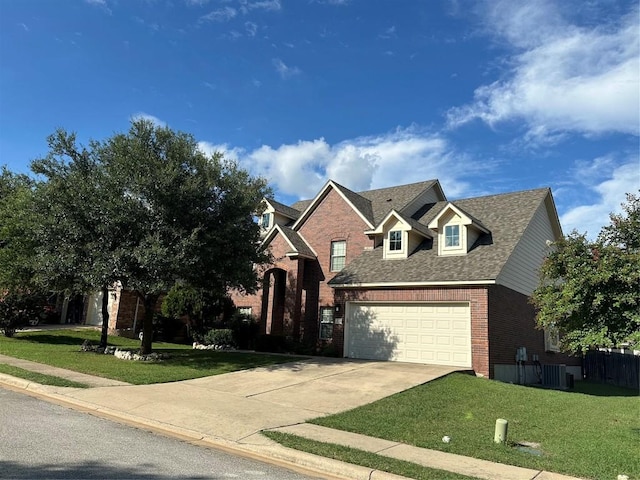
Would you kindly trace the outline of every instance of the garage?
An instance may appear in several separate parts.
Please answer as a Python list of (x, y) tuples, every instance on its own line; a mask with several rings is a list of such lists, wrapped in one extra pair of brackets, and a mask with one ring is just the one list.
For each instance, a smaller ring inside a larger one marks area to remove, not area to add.
[(470, 311), (468, 303), (370, 303), (348, 302), (346, 306), (345, 345), (345, 356), (352, 358), (384, 360), (419, 363), (426, 363), (467, 367), (472, 367), (471, 348)]

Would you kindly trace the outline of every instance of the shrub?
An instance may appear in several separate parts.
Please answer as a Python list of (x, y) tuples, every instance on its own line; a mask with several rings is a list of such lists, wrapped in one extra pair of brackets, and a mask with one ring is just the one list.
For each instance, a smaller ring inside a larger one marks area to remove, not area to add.
[(232, 329), (210, 329), (203, 337), (203, 343), (208, 345), (231, 346), (235, 347), (236, 345), (233, 335)]
[(260, 329), (259, 325), (252, 316), (235, 313), (227, 323), (226, 321), (226, 327), (233, 331), (233, 336), (236, 346), (241, 349), (249, 349), (253, 348)]
[(38, 318), (43, 306), (43, 296), (38, 294), (28, 292), (12, 291), (14, 292), (6, 291), (0, 295), (0, 328), (6, 337), (11, 337), (15, 334), (17, 330), (24, 328), (30, 320)]

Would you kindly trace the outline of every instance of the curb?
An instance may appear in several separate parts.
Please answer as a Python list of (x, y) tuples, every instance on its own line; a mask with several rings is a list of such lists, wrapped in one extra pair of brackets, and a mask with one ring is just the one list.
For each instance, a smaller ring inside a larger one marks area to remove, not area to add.
[(197, 445), (220, 450), (313, 475), (329, 475), (331, 480), (411, 480), (409, 478), (304, 452), (282, 446), (276, 443), (269, 445), (261, 445), (241, 444), (212, 436), (204, 435), (198, 432), (169, 424), (135, 416), (71, 398), (61, 393), (72, 387), (59, 387), (43, 385), (27, 380), (0, 373), (0, 386), (5, 386), (11, 390), (16, 391), (68, 408), (90, 414), (126, 425), (147, 430)]

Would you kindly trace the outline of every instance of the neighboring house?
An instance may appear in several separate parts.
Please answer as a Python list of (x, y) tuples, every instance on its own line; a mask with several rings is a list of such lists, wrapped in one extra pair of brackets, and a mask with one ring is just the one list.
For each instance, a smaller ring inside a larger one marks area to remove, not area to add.
[(563, 235), (550, 189), (540, 189), (452, 201), (448, 202), (437, 179), (418, 183), (356, 193), (330, 180), (314, 198), (287, 206), (267, 198), (260, 223), (264, 230), (263, 245), (271, 251), (273, 263), (261, 271), (262, 287), (255, 295), (232, 295), (237, 308), (258, 318), (264, 334), (291, 336), (308, 343), (333, 344), (344, 357), (452, 365), (475, 370), (478, 375), (516, 382), (516, 353), (519, 347), (526, 347), (529, 381), (533, 373), (532, 362), (536, 358), (543, 364), (567, 364), (579, 376), (580, 359), (560, 354), (553, 336), (535, 328), (535, 312), (528, 300), (537, 284), (539, 268), (551, 242)]

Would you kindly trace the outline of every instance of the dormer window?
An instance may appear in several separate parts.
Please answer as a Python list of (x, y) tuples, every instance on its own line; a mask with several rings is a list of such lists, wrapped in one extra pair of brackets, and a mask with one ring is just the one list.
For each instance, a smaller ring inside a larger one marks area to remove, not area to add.
[(394, 230), (389, 232), (389, 251), (402, 251), (402, 231), (398, 230)]
[(261, 217), (259, 224), (263, 229), (267, 229), (270, 227), (271, 221), (271, 213), (263, 213)]
[(460, 225), (445, 225), (445, 248), (460, 248)]

